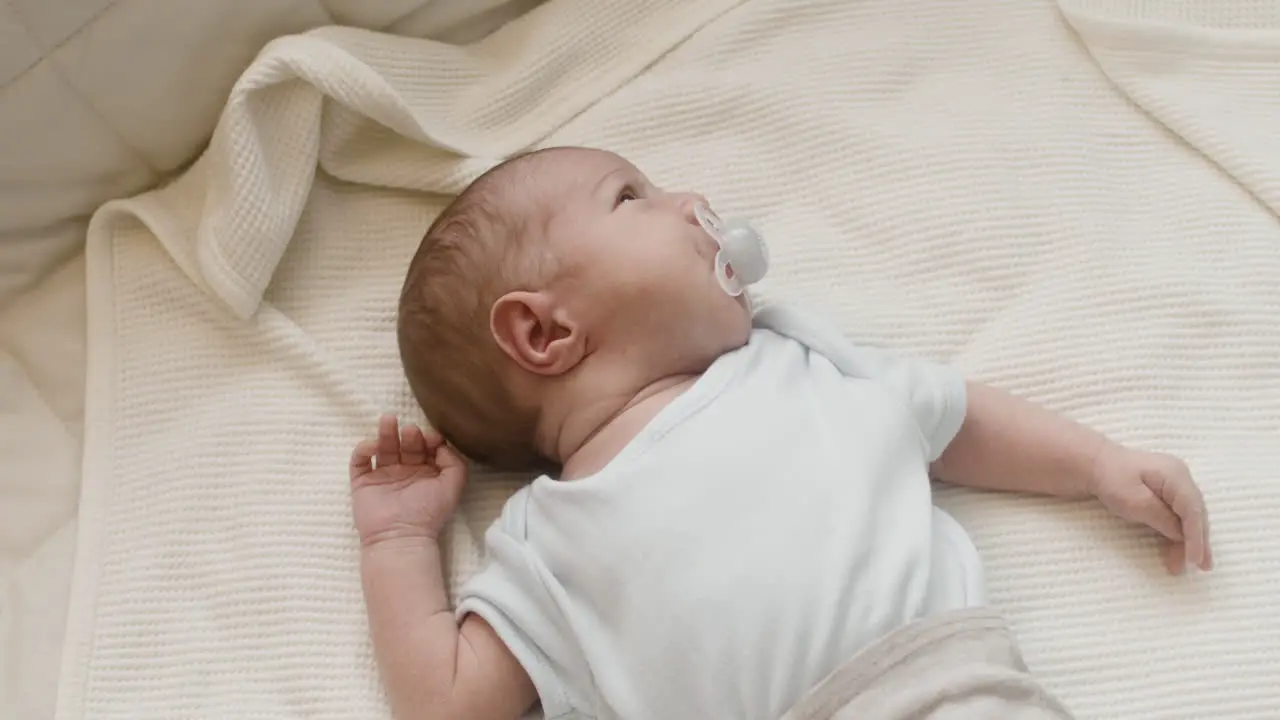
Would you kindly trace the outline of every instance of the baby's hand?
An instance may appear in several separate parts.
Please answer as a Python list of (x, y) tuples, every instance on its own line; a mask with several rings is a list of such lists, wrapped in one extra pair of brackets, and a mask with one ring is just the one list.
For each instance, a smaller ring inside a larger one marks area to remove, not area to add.
[(1170, 541), (1164, 551), (1164, 563), (1172, 574), (1181, 574), (1188, 562), (1204, 570), (1211, 570), (1213, 563), (1209, 540), (1209, 522), (1202, 495), (1184, 462), (1170, 455), (1142, 452), (1108, 442), (1099, 452), (1094, 464), (1094, 493), (1107, 508), (1122, 518), (1151, 527)]
[(435, 541), (456, 510), (466, 479), (466, 466), (436, 432), (425, 433), (415, 425), (407, 425), (399, 431), (396, 416), (385, 415), (380, 420), (377, 440), (365, 440), (356, 446), (349, 462), (354, 521), (362, 543), (366, 547), (381, 543), (420, 540)]

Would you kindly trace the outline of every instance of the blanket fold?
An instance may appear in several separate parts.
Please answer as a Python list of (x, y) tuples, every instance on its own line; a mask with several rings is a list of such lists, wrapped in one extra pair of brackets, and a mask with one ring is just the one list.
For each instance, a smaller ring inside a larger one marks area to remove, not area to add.
[[(621, 85), (701, 25), (735, 4), (736, 0), (690, 3), (683, 0), (580, 2), (554, 1), (470, 46), (463, 47), (336, 26), (271, 41), (234, 86), (207, 152), (179, 183), (194, 183), (204, 206), (194, 238), (198, 270), (192, 279), (209, 287), (241, 318), (252, 314), (303, 213), (316, 165), (336, 178), (358, 183), (452, 195), (491, 164), (532, 146), (592, 102)], [(387, 176), (388, 167), (413, 170)], [(170, 247), (176, 256), (188, 250)]]
[(1280, 156), (1280, 133), (1275, 132), (1275, 120), (1280, 110), (1280, 6), (1243, 0), (1138, 5), (1120, 0), (1063, 0), (1061, 9), (1108, 77), (1151, 116), (1219, 166), (1272, 211), (1280, 217), (1280, 176), (1272, 159)]

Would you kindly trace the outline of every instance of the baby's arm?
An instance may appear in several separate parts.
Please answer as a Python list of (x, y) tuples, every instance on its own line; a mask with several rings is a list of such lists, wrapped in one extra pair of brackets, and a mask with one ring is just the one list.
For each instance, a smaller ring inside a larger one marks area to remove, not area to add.
[(398, 543), (383, 541), (365, 547), (362, 552), (361, 571), (373, 643), (394, 716), (400, 720), (415, 718), (442, 718), (455, 719), (488, 718), (512, 720), (530, 708), (537, 697), (528, 675), (486, 621), (475, 615), (467, 615), (460, 627), (449, 607), (443, 580), (440, 552), (433, 539), (413, 539)]
[(374, 650), (395, 718), (512, 719), (522, 715), (538, 699), (530, 678), (491, 627), (480, 617), (469, 614), (459, 626), (448, 604), (437, 537), (455, 511), (465, 480), (465, 467), (434, 432), (427, 435), (411, 424), (398, 433), (395, 417), (383, 417), (377, 440), (360, 443), (351, 458), (352, 506), (361, 542), (361, 574)]
[(1036, 493), (1067, 497), (1096, 497), (1114, 513), (1128, 520), (1146, 524), (1173, 542), (1165, 561), (1171, 571), (1180, 572), (1186, 561), (1208, 570), (1212, 566), (1207, 515), (1202, 497), (1184, 462), (1170, 455), (1142, 452), (1114, 443), (1099, 433), (1003, 391), (977, 383), (967, 383), (967, 414), (957, 435), (930, 469), (935, 477), (949, 483), (993, 490)]
[(935, 477), (949, 483), (992, 490), (1025, 492), (1066, 497), (1087, 497), (1093, 494), (1093, 469), (1096, 458), (1108, 442), (1102, 434), (1000, 390), (970, 381), (966, 386), (966, 414), (960, 431), (931, 468)]

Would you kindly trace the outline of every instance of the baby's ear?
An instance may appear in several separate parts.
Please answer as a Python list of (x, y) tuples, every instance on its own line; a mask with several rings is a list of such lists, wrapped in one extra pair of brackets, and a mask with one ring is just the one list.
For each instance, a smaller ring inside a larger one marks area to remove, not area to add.
[(493, 304), (490, 315), (490, 330), (497, 344), (517, 365), (532, 373), (549, 376), (560, 375), (574, 368), (585, 355), (585, 337), (563, 308), (558, 307), (549, 295), (542, 292), (515, 291), (506, 294)]

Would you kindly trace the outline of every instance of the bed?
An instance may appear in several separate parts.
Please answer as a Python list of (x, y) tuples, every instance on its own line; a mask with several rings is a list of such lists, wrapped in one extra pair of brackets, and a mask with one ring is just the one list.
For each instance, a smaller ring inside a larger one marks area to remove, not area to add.
[[(1280, 550), (1270, 540), (1280, 522), (1280, 173), (1280, 9), (1256, 1), (1135, 3), (1113, 0), (846, 3), (815, 0), (551, 0), (534, 3), (171, 3), (122, 1), (0, 5), (0, 155), (3, 285), (0, 289), (0, 563), (0, 713), (5, 717), (371, 717), (384, 712), (363, 623), (342, 471), (345, 454), (381, 410), (416, 414), (398, 374), (390, 328), (399, 272), (433, 212), (481, 170), (515, 151), (552, 144), (592, 144), (619, 150), (664, 184), (702, 189), (718, 207), (751, 214), (770, 239), (776, 265), (761, 294), (821, 307), (854, 336), (951, 362), (1135, 444), (1183, 454), (1201, 481), (1212, 513), (1219, 570), (1210, 576), (1163, 577), (1151, 536), (1111, 520), (1093, 506), (940, 489), (940, 500), (971, 530), (988, 566), (992, 601), (1012, 618), (1033, 668), (1083, 718), (1271, 717), (1280, 702), (1280, 623), (1268, 606), (1280, 576)], [(481, 563), (480, 534), (519, 477), (478, 477), (450, 537), (451, 575), (461, 581)]]

